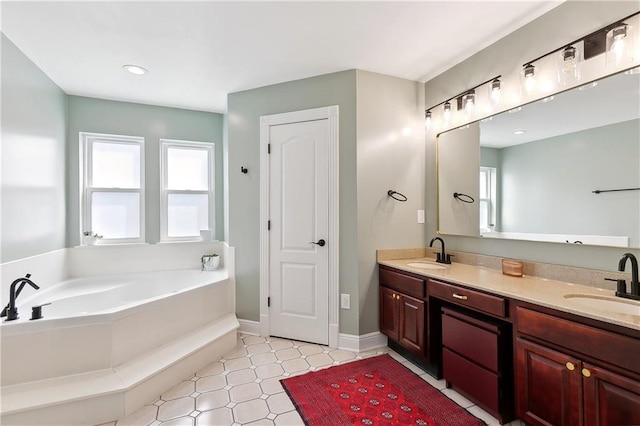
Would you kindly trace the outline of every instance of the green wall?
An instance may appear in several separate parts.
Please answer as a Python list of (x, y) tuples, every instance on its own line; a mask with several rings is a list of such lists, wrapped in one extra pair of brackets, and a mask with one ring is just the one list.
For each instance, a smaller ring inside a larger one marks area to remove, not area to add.
[(67, 177), (68, 181), (67, 224), (67, 238), (70, 246), (79, 245), (80, 239), (79, 151), (80, 143), (79, 132), (103, 133), (132, 136), (140, 136), (145, 138), (145, 222), (147, 243), (154, 243), (160, 241), (160, 153), (159, 142), (161, 138), (208, 142), (215, 142), (215, 187), (216, 192), (215, 227), (217, 239), (224, 240), (223, 147), (222, 135), (223, 118), (221, 114), (147, 105), (75, 96), (69, 96), (68, 159)]
[(66, 187), (65, 183), (67, 98), (64, 92), (56, 85), (17, 48), (3, 33), (1, 39), (1, 99), (2, 103), (1, 124), (2, 145), (1, 149), (2, 177), (0, 192), (2, 200), (1, 237), (1, 252), (0, 263), (35, 255), (66, 247), (65, 210)]
[[(330, 196), (339, 196), (340, 246), (340, 292), (358, 294), (357, 255), (356, 174), (356, 71), (351, 70), (234, 93), (228, 95), (226, 158), (228, 162), (228, 218), (226, 239), (230, 245), (236, 248), (236, 312), (239, 318), (258, 322), (260, 310), (259, 301), (260, 286), (259, 275), (260, 255), (259, 224), (260, 210), (260, 160), (259, 155), (260, 129), (259, 124), (260, 116), (335, 105), (339, 105), (339, 155), (340, 193)], [(340, 332), (358, 335), (358, 309), (340, 311)], [(246, 175), (240, 172), (240, 166), (247, 167), (249, 171)]]

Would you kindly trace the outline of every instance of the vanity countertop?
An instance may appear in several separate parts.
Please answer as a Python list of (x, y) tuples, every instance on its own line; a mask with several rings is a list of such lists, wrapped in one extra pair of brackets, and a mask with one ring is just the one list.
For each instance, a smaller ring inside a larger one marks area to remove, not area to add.
[[(625, 309), (630, 312), (621, 312), (614, 307), (610, 308), (606, 306), (607, 299), (612, 299), (616, 296), (613, 291), (575, 284), (529, 276), (517, 277), (503, 275), (501, 271), (480, 266), (458, 263), (446, 264), (444, 269), (426, 269), (409, 265), (409, 263), (420, 262), (434, 263), (433, 258), (409, 258), (411, 259), (379, 260), (379, 264), (431, 278), (438, 279), (476, 289), (562, 311), (597, 320), (622, 326), (640, 331), (640, 302), (615, 297), (616, 302), (626, 304)], [(586, 296), (588, 305), (583, 304), (584, 298), (566, 297), (568, 295), (575, 295)], [(605, 299), (600, 303), (598, 299)], [(633, 313), (637, 307), (637, 314)]]

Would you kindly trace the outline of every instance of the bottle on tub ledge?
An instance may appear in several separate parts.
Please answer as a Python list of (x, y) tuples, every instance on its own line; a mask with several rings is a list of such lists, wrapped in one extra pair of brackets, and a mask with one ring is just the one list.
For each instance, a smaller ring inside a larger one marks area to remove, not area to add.
[(83, 242), (82, 240), (83, 245), (88, 246), (92, 246), (98, 244), (99, 242), (103, 237), (103, 236), (98, 234), (91, 231), (84, 231), (83, 234)]
[(219, 266), (220, 258), (220, 256), (214, 253), (215, 254), (206, 254), (201, 257), (202, 272), (203, 271), (212, 271), (216, 270)]

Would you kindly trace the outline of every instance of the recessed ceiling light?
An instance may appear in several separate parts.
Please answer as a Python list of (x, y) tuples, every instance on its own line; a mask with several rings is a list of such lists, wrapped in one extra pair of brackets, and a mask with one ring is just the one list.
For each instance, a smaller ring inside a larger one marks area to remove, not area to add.
[(135, 65), (124, 65), (123, 68), (132, 74), (137, 75), (143, 75), (149, 73), (147, 72), (149, 71), (142, 67)]
[(526, 130), (518, 129), (520, 130), (516, 130), (512, 133), (514, 133), (514, 135), (521, 135), (526, 133)]
[(550, 101), (554, 100), (554, 96), (551, 96), (543, 98), (541, 102), (544, 103), (550, 102)]
[(522, 107), (518, 107), (508, 110), (508, 113), (512, 114), (521, 111)]

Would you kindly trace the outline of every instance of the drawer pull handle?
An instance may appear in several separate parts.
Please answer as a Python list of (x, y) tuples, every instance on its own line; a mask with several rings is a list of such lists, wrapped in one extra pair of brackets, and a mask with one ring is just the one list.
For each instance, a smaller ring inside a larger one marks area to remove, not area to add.
[(583, 368), (582, 371), (583, 376), (588, 378), (589, 377), (591, 376), (591, 372), (587, 368)]
[(457, 299), (463, 300), (467, 300), (469, 298), (465, 295), (461, 295), (456, 293), (453, 293), (452, 296)]
[(570, 362), (565, 363), (566, 367), (569, 371), (573, 371), (575, 368), (574, 364)]

